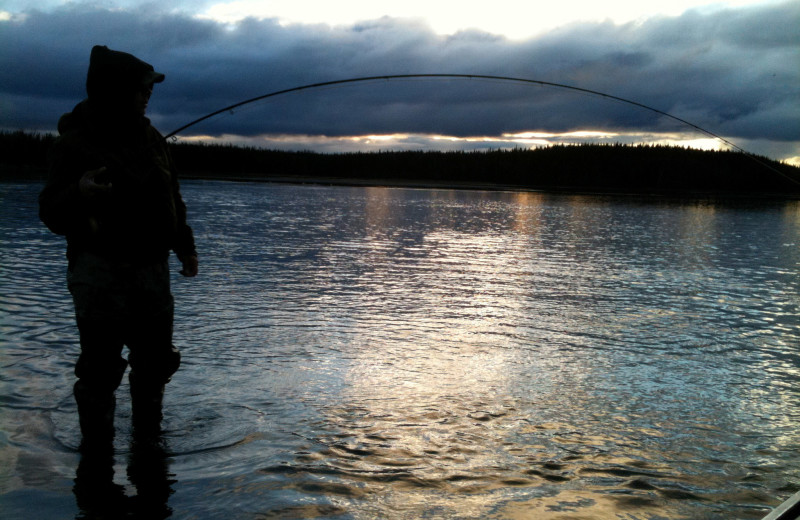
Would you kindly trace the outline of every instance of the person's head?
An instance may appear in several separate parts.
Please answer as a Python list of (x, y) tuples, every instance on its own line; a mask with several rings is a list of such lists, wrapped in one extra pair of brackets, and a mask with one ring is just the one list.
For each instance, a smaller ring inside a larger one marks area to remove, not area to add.
[(161, 83), (165, 78), (164, 74), (156, 72), (153, 66), (125, 52), (111, 50), (105, 46), (94, 46), (91, 52), (90, 61), (86, 84), (87, 95), (90, 101), (115, 114), (144, 115), (154, 83)]

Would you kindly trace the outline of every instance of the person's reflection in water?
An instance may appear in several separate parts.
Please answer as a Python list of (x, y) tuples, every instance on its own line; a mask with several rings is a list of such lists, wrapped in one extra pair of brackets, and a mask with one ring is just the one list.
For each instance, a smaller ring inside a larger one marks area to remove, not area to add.
[(173, 492), (172, 486), (176, 481), (173, 474), (169, 473), (169, 459), (163, 441), (158, 438), (156, 443), (150, 438), (137, 438), (135, 431), (128, 463), (127, 473), (130, 481), (137, 490), (137, 494), (132, 500), (132, 510), (136, 518), (160, 520), (171, 516), (172, 511), (168, 504), (169, 497)]
[(78, 466), (73, 490), (79, 510), (76, 520), (115, 519), (160, 520), (171, 517), (172, 511), (168, 503), (170, 495), (174, 492), (172, 487), (176, 482), (175, 475), (169, 472), (169, 458), (164, 439), (160, 435), (149, 432), (134, 431), (127, 463), (127, 477), (136, 490), (136, 495), (128, 497), (123, 486), (114, 482), (114, 468), (115, 462), (113, 442), (113, 433), (102, 442), (95, 438), (91, 444), (84, 442), (81, 447), (81, 459)]
[(81, 458), (76, 473), (75, 483), (73, 490), (79, 510), (77, 519), (84, 520), (108, 518), (126, 518), (128, 509), (127, 497), (122, 486), (114, 483), (114, 452), (112, 435), (108, 442), (101, 442), (97, 440), (90, 444), (84, 443), (81, 448)]

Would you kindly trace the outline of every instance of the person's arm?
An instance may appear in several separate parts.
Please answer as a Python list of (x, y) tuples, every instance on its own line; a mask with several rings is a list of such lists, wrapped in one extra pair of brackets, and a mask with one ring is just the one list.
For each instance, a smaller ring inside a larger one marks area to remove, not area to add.
[(187, 210), (181, 194), (177, 173), (168, 148), (164, 145), (171, 175), (172, 191), (172, 195), (174, 202), (176, 217), (176, 233), (175, 242), (173, 248), (179, 260), (182, 264), (183, 268), (180, 272), (183, 276), (192, 277), (197, 276), (199, 265), (193, 232), (191, 228), (187, 223)]
[(110, 189), (110, 185), (104, 184), (100, 178), (106, 169), (99, 165), (87, 166), (80, 161), (65, 143), (57, 141), (53, 148), (51, 165), (46, 185), (39, 195), (39, 216), (43, 223), (54, 233), (64, 235), (79, 233), (85, 231), (89, 222), (89, 217), (94, 200)]

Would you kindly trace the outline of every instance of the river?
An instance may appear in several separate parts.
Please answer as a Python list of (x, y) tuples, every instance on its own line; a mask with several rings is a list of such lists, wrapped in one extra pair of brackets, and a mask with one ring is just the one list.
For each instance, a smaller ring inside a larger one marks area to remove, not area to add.
[[(119, 388), (113, 482), (125, 498), (143, 493), (136, 470), (163, 491), (162, 516), (178, 519), (328, 518), (333, 519), (758, 519), (800, 487), (800, 202), (688, 201), (538, 193), (186, 181), (182, 188), (200, 251), (201, 273), (196, 279), (181, 278), (173, 258), (173, 288), (177, 307), (175, 341), (185, 361), (166, 390), (164, 451), (147, 465), (132, 450), (127, 381)], [(36, 217), (37, 183), (0, 184), (0, 517), (49, 519), (82, 517), (74, 493), (80, 436), (71, 388), (78, 344), (65, 277), (64, 239), (48, 232)]]

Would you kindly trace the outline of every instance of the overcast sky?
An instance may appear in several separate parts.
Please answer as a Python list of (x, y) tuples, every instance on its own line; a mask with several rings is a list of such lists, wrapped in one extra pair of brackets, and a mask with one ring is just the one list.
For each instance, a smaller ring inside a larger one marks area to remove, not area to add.
[[(209, 112), (255, 96), (303, 85), (366, 76), (409, 74), (466, 74), (508, 76), (575, 86), (635, 101), (684, 119), (753, 152), (800, 165), (800, 1), (726, 1), (709, 4), (701, 0), (573, 1), (497, 0), (487, 3), (441, 0), (407, 0), (402, 2), (278, 0), (273, 1), (81, 2), (0, 0), (0, 129), (54, 131), (58, 117), (83, 99), (90, 48), (97, 43), (135, 54), (166, 74), (166, 81), (157, 86), (148, 112), (155, 125), (165, 134)], [(560, 142), (662, 142), (721, 149), (724, 144), (688, 126), (629, 104), (571, 90), (516, 82), (455, 79), (420, 79), (361, 82), (282, 95), (215, 117), (181, 132), (182, 139), (214, 138), (282, 149), (332, 151), (392, 149), (464, 149), (538, 146)]]

